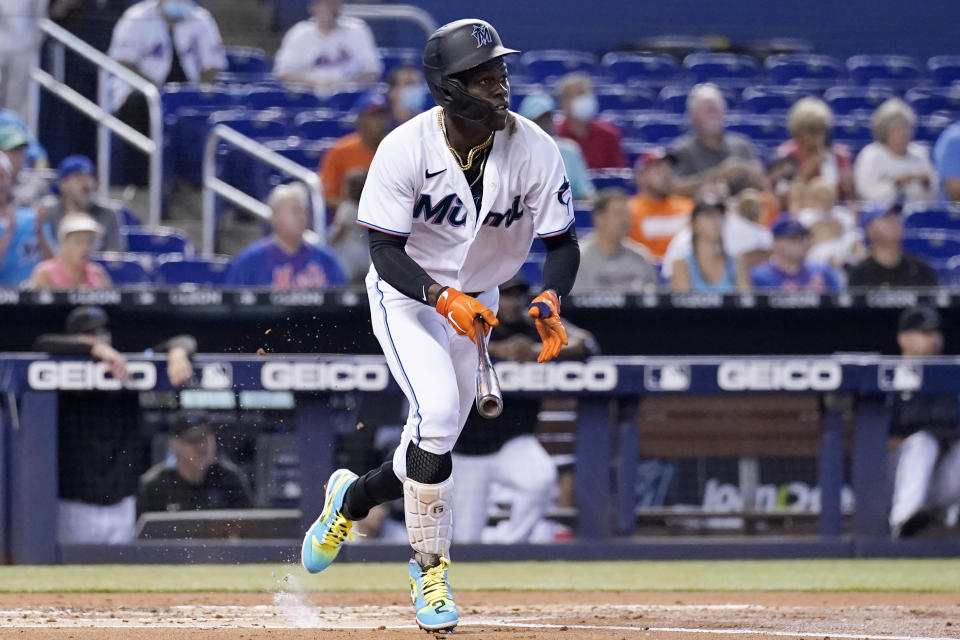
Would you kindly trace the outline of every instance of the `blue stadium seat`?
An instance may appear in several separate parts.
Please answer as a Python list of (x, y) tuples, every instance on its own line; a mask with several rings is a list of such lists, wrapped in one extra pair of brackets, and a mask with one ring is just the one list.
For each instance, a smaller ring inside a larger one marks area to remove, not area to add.
[(827, 90), (837, 87), (857, 86), (845, 79), (829, 79), (807, 78), (796, 78), (790, 82), (788, 86), (797, 88), (805, 95), (809, 95), (822, 97)]
[(618, 110), (629, 110), (652, 109), (657, 100), (657, 96), (651, 89), (636, 87), (598, 86), (595, 91), (601, 111)]
[(687, 131), (687, 119), (682, 115), (671, 113), (651, 113), (639, 116), (633, 121), (633, 125), (630, 129), (631, 137), (636, 137), (650, 143), (668, 143)]
[(917, 60), (910, 56), (896, 55), (855, 55), (847, 59), (846, 66), (851, 76), (857, 84), (866, 85), (875, 82), (885, 83), (890, 82), (916, 82), (923, 76), (923, 69)]
[(585, 231), (592, 228), (592, 209), (574, 209), (575, 221), (575, 225), (578, 232)]
[(524, 277), (531, 287), (539, 287), (542, 282), (543, 254), (531, 254), (521, 267), (517, 274)]
[(597, 169), (589, 170), (588, 173), (595, 186), (598, 190), (611, 187), (615, 187), (623, 189), (629, 192), (635, 192), (633, 169), (623, 168), (608, 168), (606, 169)]
[(230, 261), (229, 256), (215, 256), (207, 258), (188, 258), (178, 254), (160, 255), (156, 260), (155, 272), (158, 282), (166, 284), (185, 284), (222, 285), (225, 281), (227, 268)]
[(138, 227), (142, 225), (142, 223), (138, 216), (126, 205), (121, 205), (118, 209), (117, 208), (121, 226), (132, 227)]
[(955, 113), (960, 113), (960, 88), (926, 87), (916, 87), (906, 91), (905, 98), (918, 115), (928, 115), (943, 111)]
[(927, 67), (934, 81), (941, 86), (949, 86), (960, 80), (960, 55), (944, 55), (931, 57), (927, 63)]
[(183, 83), (172, 83), (163, 86), (162, 101), (164, 114), (175, 114), (180, 110), (186, 108), (228, 108), (236, 105), (238, 97), (230, 87), (225, 85), (206, 85)]
[(887, 99), (896, 95), (890, 88), (874, 86), (870, 87), (838, 86), (825, 90), (824, 99), (836, 115), (842, 115), (860, 112), (872, 113), (879, 105)]
[(651, 151), (664, 149), (662, 144), (651, 143), (641, 140), (625, 137), (622, 142), (622, 147), (627, 157), (629, 167), (634, 167), (638, 158), (643, 154)]
[(510, 101), (510, 109), (514, 111), (518, 110), (520, 105), (525, 97), (531, 94), (545, 94), (553, 97), (553, 91), (549, 88), (543, 85), (522, 83), (514, 83), (511, 78)]
[(692, 53), (683, 60), (683, 66), (693, 77), (698, 82), (712, 82), (729, 86), (745, 85), (753, 84), (760, 74), (760, 68), (754, 60), (748, 56), (735, 54), (721, 53)]
[(536, 82), (546, 82), (554, 80), (570, 72), (580, 71), (593, 75), (598, 71), (597, 57), (589, 52), (569, 50), (534, 50), (521, 54), (521, 61), (525, 68), (528, 75)]
[(296, 135), (307, 140), (318, 140), (328, 138), (337, 138), (354, 132), (355, 126), (352, 118), (345, 116), (342, 112), (326, 109), (306, 112), (297, 115), (294, 121)]
[(782, 142), (789, 137), (784, 118), (776, 116), (752, 114), (728, 114), (726, 121), (726, 129), (746, 136), (752, 140), (763, 142)]
[(339, 91), (324, 97), (320, 106), (323, 108), (333, 109), (346, 112), (352, 110), (361, 96), (374, 89), (367, 86), (367, 88), (363, 88), (347, 89)]
[(252, 86), (241, 101), (241, 106), (252, 109), (285, 108), (303, 110), (321, 108), (325, 106), (323, 98), (310, 88), (299, 87)]
[(847, 116), (835, 116), (831, 134), (832, 138), (836, 140), (843, 140), (848, 144), (852, 142), (856, 143), (857, 147), (860, 148), (874, 141), (870, 125), (869, 117), (845, 115)]
[(185, 234), (177, 228), (161, 227), (138, 227), (134, 228), (126, 227), (121, 228), (122, 233), (126, 236), (128, 250), (133, 253), (158, 254), (177, 253), (192, 256), (194, 252), (194, 248)]
[(379, 50), (384, 70), (384, 78), (386, 78), (393, 69), (403, 66), (410, 66), (420, 70), (422, 69), (422, 50), (409, 47), (381, 47)]
[(207, 107), (188, 107), (179, 109), (176, 114), (168, 116), (166, 122), (171, 135), (165, 137), (165, 154), (172, 165), (172, 173), (194, 183), (200, 182), (202, 175), (202, 164), (203, 152), (210, 128), (209, 121), (211, 114), (223, 111), (221, 107), (209, 106)]
[(907, 230), (923, 229), (936, 230), (947, 230), (960, 233), (960, 207), (937, 203), (922, 203), (907, 206), (905, 210), (904, 225)]
[(773, 55), (766, 58), (764, 65), (772, 81), (778, 84), (786, 84), (798, 79), (811, 79), (832, 80), (839, 79), (844, 73), (844, 67), (840, 60), (827, 55), (805, 54), (784, 54), (780, 55)]
[(952, 121), (950, 117), (938, 115), (919, 116), (916, 128), (915, 137), (917, 141), (927, 143), (931, 145), (935, 144), (943, 130), (950, 125)]
[(624, 53), (612, 52), (604, 55), (601, 61), (601, 67), (619, 83), (639, 83), (653, 86), (658, 85), (662, 86), (676, 79), (681, 73), (680, 67), (671, 56), (664, 54)]
[(742, 106), (748, 111), (759, 114), (765, 114), (786, 113), (792, 105), (803, 93), (799, 88), (788, 86), (752, 86), (744, 89), (742, 93)]
[(93, 255), (93, 259), (105, 269), (115, 285), (123, 285), (147, 283), (151, 282), (151, 258), (142, 254), (115, 252), (105, 252)]
[(298, 138), (287, 138), (287, 139), (268, 142), (264, 144), (270, 149), (306, 168), (314, 170), (318, 168), (323, 156), (336, 142), (335, 138), (312, 140), (305, 140)]
[(272, 65), (264, 50), (256, 47), (240, 46), (227, 46), (225, 49), (228, 63), (226, 72), (251, 74), (256, 73), (270, 73)]
[(948, 260), (960, 255), (960, 234), (947, 230), (921, 229), (911, 229), (905, 231), (903, 245), (904, 251), (928, 261), (932, 267), (939, 270), (943, 268)]
[(282, 111), (276, 110), (253, 111), (241, 109), (219, 111), (210, 115), (209, 120), (210, 127), (222, 124), (232, 128), (242, 134), (252, 138), (280, 138), (289, 134), (289, 128), (286, 116)]

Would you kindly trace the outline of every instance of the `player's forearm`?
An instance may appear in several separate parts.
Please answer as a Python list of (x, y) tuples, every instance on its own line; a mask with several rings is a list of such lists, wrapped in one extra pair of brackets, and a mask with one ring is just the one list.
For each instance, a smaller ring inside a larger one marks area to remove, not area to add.
[(393, 287), (405, 295), (420, 302), (434, 306), (443, 287), (439, 284), (418, 264), (404, 250), (406, 238), (391, 235), (370, 229), (369, 240), (371, 260), (380, 277)]
[(575, 230), (572, 226), (567, 232), (556, 237), (543, 239), (544, 244), (547, 248), (547, 255), (543, 267), (543, 290), (552, 289), (560, 296), (568, 295), (575, 282), (580, 261), (580, 252)]

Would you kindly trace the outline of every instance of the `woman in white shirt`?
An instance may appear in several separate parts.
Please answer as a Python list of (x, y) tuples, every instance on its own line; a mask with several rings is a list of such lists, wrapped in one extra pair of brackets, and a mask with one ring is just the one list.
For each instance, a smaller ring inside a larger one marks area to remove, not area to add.
[(871, 126), (875, 141), (864, 148), (857, 157), (854, 168), (855, 185), (860, 199), (869, 203), (885, 205), (902, 198), (902, 203), (936, 200), (936, 174), (929, 157), (929, 149), (913, 140), (917, 117), (912, 108), (900, 99), (892, 97), (880, 105), (872, 115)]

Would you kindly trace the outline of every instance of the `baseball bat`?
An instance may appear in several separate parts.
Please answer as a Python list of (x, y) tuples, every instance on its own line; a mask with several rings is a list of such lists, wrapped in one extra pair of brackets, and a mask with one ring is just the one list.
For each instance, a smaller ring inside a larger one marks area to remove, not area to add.
[(474, 323), (478, 356), (476, 406), (480, 415), (488, 419), (496, 418), (501, 414), (503, 406), (502, 395), (498, 378), (490, 359), (485, 338), (485, 323), (481, 317), (476, 316)]

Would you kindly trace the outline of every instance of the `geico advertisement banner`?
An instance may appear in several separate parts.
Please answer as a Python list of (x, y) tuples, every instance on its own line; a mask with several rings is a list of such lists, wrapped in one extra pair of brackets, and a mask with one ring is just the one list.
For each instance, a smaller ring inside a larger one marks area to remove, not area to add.
[(588, 391), (598, 392), (612, 390), (617, 386), (618, 378), (617, 368), (614, 364), (595, 362), (562, 362), (539, 364), (535, 362), (523, 363), (505, 361), (494, 364), (503, 391), (550, 391), (565, 392)]
[(831, 360), (788, 359), (780, 360), (771, 359), (755, 360), (743, 359), (723, 362), (719, 367), (717, 373), (718, 386), (724, 391), (771, 391), (775, 390), (794, 391), (828, 391), (838, 389), (842, 381), (842, 368), (840, 364)]
[(270, 362), (264, 364), (261, 370), (261, 383), (264, 390), (318, 391), (327, 390), (336, 391), (381, 391), (387, 388), (389, 381), (389, 372), (386, 364), (381, 362), (364, 363), (346, 362)]
[(107, 364), (101, 362), (85, 361), (35, 361), (29, 364), (27, 374), (28, 384), (31, 389), (44, 391), (55, 390), (100, 390), (107, 391), (124, 389), (141, 391), (154, 389), (157, 382), (157, 369), (153, 362), (127, 362), (128, 380), (121, 381), (111, 375)]

